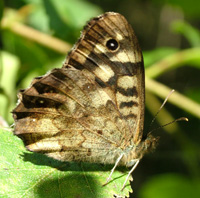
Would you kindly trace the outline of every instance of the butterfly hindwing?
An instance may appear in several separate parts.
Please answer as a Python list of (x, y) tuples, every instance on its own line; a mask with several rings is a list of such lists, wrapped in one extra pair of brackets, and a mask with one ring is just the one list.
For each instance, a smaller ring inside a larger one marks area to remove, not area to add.
[[(115, 118), (119, 117), (118, 112), (114, 113), (115, 109), (113, 103), (102, 100), (103, 94), (100, 96), (101, 88), (94, 82), (93, 85), (91, 79), (83, 75), (81, 71), (70, 69), (56, 69), (47, 75), (36, 81), (27, 89), (18, 94), (21, 101), (14, 111), (16, 121), (15, 124), (15, 134), (23, 138), (28, 149), (32, 151), (45, 153), (54, 158), (66, 161), (79, 161), (102, 162), (111, 161), (112, 155), (117, 146), (116, 143), (120, 143), (122, 127), (122, 123), (118, 123)], [(109, 111), (113, 112), (112, 117)], [(114, 132), (116, 136), (112, 136)], [(106, 160), (105, 156), (109, 156)], [(98, 95), (95, 95), (97, 91)], [(115, 159), (112, 159), (113, 163)]]

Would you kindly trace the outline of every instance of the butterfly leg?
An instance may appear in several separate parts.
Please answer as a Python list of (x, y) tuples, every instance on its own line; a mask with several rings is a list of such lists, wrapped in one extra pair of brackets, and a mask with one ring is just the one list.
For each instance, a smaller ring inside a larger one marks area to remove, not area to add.
[(123, 152), (119, 157), (115, 163), (114, 167), (113, 167), (109, 176), (110, 177), (108, 177), (106, 182), (103, 186), (107, 184), (110, 180), (113, 173), (117, 166), (124, 154)]
[(122, 188), (121, 191), (123, 191), (123, 189), (124, 189), (127, 182), (132, 172), (134, 171), (138, 164), (140, 160), (138, 159), (136, 159), (134, 164), (132, 168), (129, 172), (126, 178)]

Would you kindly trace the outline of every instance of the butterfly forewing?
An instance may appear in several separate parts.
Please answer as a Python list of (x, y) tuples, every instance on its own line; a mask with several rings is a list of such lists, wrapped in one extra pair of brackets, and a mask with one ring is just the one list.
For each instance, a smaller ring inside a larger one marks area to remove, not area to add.
[[(66, 161), (81, 161), (105, 163), (113, 164), (120, 155), (125, 152), (126, 148), (133, 147), (140, 142), (143, 128), (144, 106), (144, 72), (142, 54), (135, 35), (131, 27), (122, 15), (115, 13), (107, 13), (96, 18), (92, 19), (84, 29), (80, 39), (69, 54), (62, 68), (53, 70), (44, 76), (34, 80), (29, 88), (19, 93), (19, 104), (13, 111), (15, 122), (15, 134), (21, 137), (29, 150), (44, 153), (56, 159)], [(130, 156), (120, 162), (125, 165)]]
[[(68, 67), (71, 66), (81, 70), (86, 73), (94, 74), (95, 81), (99, 84), (108, 95), (116, 106), (121, 115), (121, 119), (125, 119), (129, 127), (129, 134), (125, 134), (128, 141), (134, 136), (134, 143), (138, 142), (141, 137), (143, 129), (144, 105), (144, 71), (142, 54), (136, 37), (131, 27), (122, 15), (115, 13), (107, 13), (90, 21), (88, 25), (85, 28), (79, 41), (66, 60), (64, 67)], [(108, 49), (106, 45), (109, 40), (114, 39), (119, 43), (119, 48), (114, 51)]]

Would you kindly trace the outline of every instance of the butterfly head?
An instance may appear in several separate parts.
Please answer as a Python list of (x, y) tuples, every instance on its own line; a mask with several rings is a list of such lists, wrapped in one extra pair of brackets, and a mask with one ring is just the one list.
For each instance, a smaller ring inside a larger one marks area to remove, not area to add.
[(143, 141), (143, 150), (144, 154), (149, 151), (153, 151), (156, 147), (158, 143), (159, 137), (155, 137), (150, 133), (148, 133), (146, 137)]

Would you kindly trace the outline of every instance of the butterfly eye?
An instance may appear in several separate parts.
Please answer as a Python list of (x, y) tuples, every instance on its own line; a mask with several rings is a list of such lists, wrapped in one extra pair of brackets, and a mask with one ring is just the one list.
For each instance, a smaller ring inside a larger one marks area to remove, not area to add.
[(109, 39), (106, 44), (106, 46), (109, 50), (114, 51), (119, 47), (119, 43), (114, 39)]

